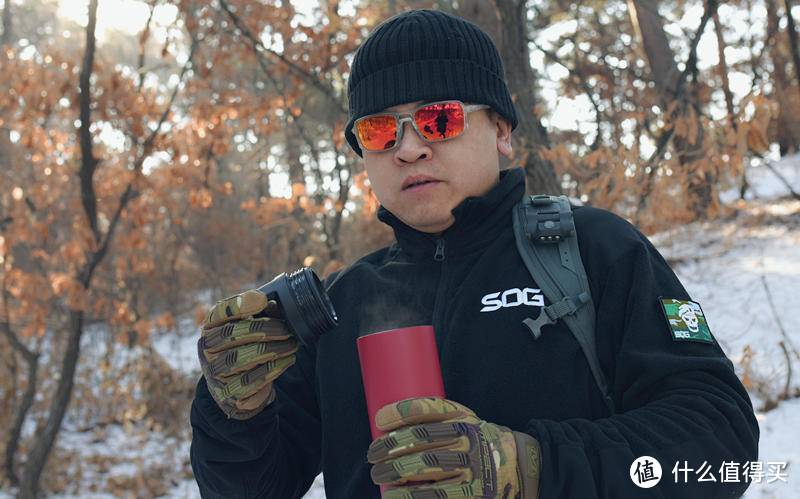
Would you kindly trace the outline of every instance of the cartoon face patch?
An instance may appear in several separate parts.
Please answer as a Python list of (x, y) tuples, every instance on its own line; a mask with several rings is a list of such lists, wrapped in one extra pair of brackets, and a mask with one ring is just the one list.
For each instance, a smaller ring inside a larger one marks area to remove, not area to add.
[(663, 309), (673, 341), (692, 341), (708, 343), (715, 343), (699, 303), (691, 301), (660, 297), (659, 299)]

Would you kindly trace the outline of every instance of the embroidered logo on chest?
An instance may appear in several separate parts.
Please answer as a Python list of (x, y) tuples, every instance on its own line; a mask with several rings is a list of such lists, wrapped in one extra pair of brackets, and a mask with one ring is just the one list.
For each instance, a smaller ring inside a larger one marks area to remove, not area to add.
[(545, 307), (544, 299), (540, 289), (526, 287), (522, 289), (518, 288), (514, 288), (502, 291), (487, 294), (480, 300), (484, 306), (479, 312), (491, 312), (503, 308), (513, 307), (525, 305), (532, 306)]

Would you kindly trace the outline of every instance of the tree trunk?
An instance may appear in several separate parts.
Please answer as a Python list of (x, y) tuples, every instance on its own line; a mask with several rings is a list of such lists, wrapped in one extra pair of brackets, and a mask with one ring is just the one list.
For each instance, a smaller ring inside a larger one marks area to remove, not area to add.
[(794, 153), (797, 149), (790, 125), (789, 116), (793, 107), (786, 91), (789, 86), (786, 71), (786, 60), (781, 50), (779, 40), (780, 22), (776, 0), (764, 0), (767, 14), (767, 31), (765, 43), (773, 66), (772, 77), (775, 98), (778, 102), (777, 131), (779, 147), (781, 156)]
[[(0, 39), (0, 47), (6, 47), (12, 43), (12, 15), (11, 8), (12, 0), (5, 0), (2, 17), (2, 23), (3, 29), (2, 36)], [(11, 154), (10, 128), (0, 127), (0, 164), (6, 165), (8, 164), (6, 156)]]
[[(10, 135), (11, 129), (0, 125), (0, 165), (8, 171), (14, 171), (16, 160), (20, 155), (11, 141), (11, 137)], [(11, 216), (2, 216), (0, 219), (0, 230), (4, 229), (6, 223), (10, 223), (14, 218)]]
[(293, 201), (297, 202), (300, 196), (306, 196), (306, 186), (304, 166), (301, 161), (302, 147), (303, 141), (293, 123), (287, 122), (285, 125), (286, 149), (286, 160), (288, 164), (289, 176), (292, 192)]
[(720, 23), (719, 16), (716, 11), (713, 16), (715, 27), (715, 31), (718, 44), (718, 54), (719, 62), (718, 67), (721, 79), (730, 125), (735, 131), (737, 128), (733, 99), (733, 95), (730, 88), (728, 73), (728, 68), (725, 53), (726, 43), (724, 39), (722, 27)]
[(496, 0), (492, 3), (473, 0), (459, 2), (458, 14), (479, 25), (493, 38), (502, 58), (508, 87), (515, 105), (519, 122), (516, 131), (512, 136), (514, 149), (522, 160), (526, 175), (528, 192), (562, 194), (562, 189), (552, 164), (541, 156), (541, 150), (550, 147), (547, 132), (534, 110), (540, 101), (536, 93), (537, 76), (530, 64), (530, 54), (528, 43), (526, 4), (525, 0)]
[[(663, 25), (663, 20), (658, 11), (658, 3), (654, 0), (628, 0), (629, 13), (637, 36), (642, 42), (654, 82), (661, 95), (663, 109), (670, 109), (671, 103), (677, 99), (677, 116), (684, 115), (694, 111), (695, 119), (699, 119), (699, 105), (691, 87), (687, 85), (680, 89), (678, 87), (681, 73), (678, 69), (674, 54), (669, 45)], [(706, 172), (702, 172), (698, 167), (698, 162), (704, 158), (704, 151), (703, 147), (704, 133), (703, 127), (698, 125), (695, 137), (673, 137), (673, 144), (680, 162), (686, 169), (689, 181), (688, 194), (690, 205), (695, 218), (703, 218), (714, 202), (715, 193), (713, 187), (714, 179)], [(706, 7), (715, 9), (716, 5)]]
[(35, 499), (39, 494), (39, 480), (56, 437), (70, 400), (79, 353), (83, 321), (83, 311), (70, 311), (68, 336), (58, 384), (53, 397), (49, 414), (28, 456), (23, 477), (21, 481), (17, 499)]
[(341, 232), (344, 208), (349, 198), (349, 192), (352, 181), (352, 162), (348, 160), (343, 166), (337, 166), (336, 170), (339, 184), (339, 195), (334, 207), (335, 214), (326, 229), (326, 244), (329, 252), (328, 256), (330, 260), (342, 261), (341, 240)]
[(795, 77), (798, 82), (798, 91), (800, 91), (800, 44), (798, 41), (798, 36), (794, 19), (792, 12), (792, 2), (789, 0), (785, 0), (785, 6), (787, 21), (787, 32), (790, 43), (792, 57), (794, 65)]
[[(82, 310), (70, 310), (67, 331), (68, 335), (58, 380), (49, 412), (43, 428), (39, 431), (28, 457), (18, 493), (18, 499), (35, 499), (39, 494), (39, 481), (61, 425), (70, 400), (74, 383), (74, 377), (80, 353), (80, 344), (84, 315)], [(88, 21), (86, 29), (86, 47), (80, 77), (80, 107), (81, 125), (79, 130), (81, 146), (81, 162), (80, 175), (83, 206), (97, 242), (100, 243), (96, 216), (97, 212), (96, 199), (93, 186), (93, 176), (98, 162), (93, 155), (91, 141), (90, 82), (95, 51), (95, 32), (98, 0), (91, 0), (88, 9)], [(88, 292), (93, 272), (107, 251), (109, 239), (116, 224), (116, 216), (110, 226), (106, 240), (97, 251), (92, 253), (79, 276), (85, 292)], [(128, 201), (131, 189), (129, 185), (120, 201), (121, 208)]]
[(5, 473), (13, 487), (19, 484), (19, 479), (14, 469), (15, 457), (18, 450), (23, 426), (28, 413), (33, 404), (38, 383), (38, 364), (39, 358), (38, 354), (26, 350), (21, 351), (27, 365), (27, 385), (20, 404), (17, 408), (13, 421), (9, 430), (9, 435), (5, 451)]
[(654, 0), (628, 0), (629, 13), (637, 36), (641, 40), (655, 85), (663, 96), (671, 96), (675, 94), (680, 73), (675, 62), (675, 56), (669, 44), (663, 25), (663, 20), (658, 11), (658, 3)]
[(259, 201), (263, 198), (268, 199), (272, 197), (270, 191), (270, 178), (269, 178), (271, 171), (266, 166), (262, 169), (260, 163), (256, 165), (257, 173), (257, 184), (256, 191), (257, 197)]
[[(37, 373), (38, 369), (39, 354), (31, 350), (23, 343), (12, 329), (9, 322), (0, 322), (0, 330), (7, 339), (12, 349), (11, 356), (15, 359), (14, 352), (19, 353), (27, 365), (27, 385), (21, 401), (15, 413), (10, 428), (5, 450), (4, 471), (12, 486), (17, 486), (20, 482), (15, 470), (15, 457), (18, 450), (23, 425), (30, 408), (34, 402), (38, 379)], [(8, 295), (3, 288), (3, 298), (7, 317)], [(16, 376), (14, 373), (15, 380), (12, 390), (17, 391)]]
[(4, 46), (12, 44), (12, 17), (11, 8), (12, 0), (5, 0), (2, 18), (3, 33), (0, 39), (0, 46)]
[(288, 165), (292, 194), (293, 207), (291, 215), (295, 224), (288, 226), (287, 267), (293, 269), (303, 264), (304, 255), (302, 255), (302, 249), (307, 238), (305, 233), (307, 220), (306, 213), (301, 204), (301, 199), (307, 195), (304, 168), (301, 158), (301, 147), (303, 142), (294, 123), (288, 122), (285, 125), (286, 149), (286, 160)]
[[(261, 162), (259, 162), (256, 167), (258, 171), (257, 176), (257, 198), (261, 204), (262, 199), (268, 199), (272, 197), (270, 193), (270, 183), (269, 176), (271, 172), (268, 167), (261, 168)], [(272, 242), (272, 236), (267, 236), (263, 246), (263, 257), (259, 262), (255, 273), (257, 282), (264, 282), (267, 277), (267, 265), (270, 259), (270, 254)]]
[[(724, 39), (723, 28), (720, 22), (718, 13), (716, 10), (713, 15), (715, 30), (718, 46), (718, 57), (719, 61), (718, 66), (727, 109), (729, 122), (734, 132), (738, 129), (736, 118), (732, 92), (730, 88), (728, 73), (729, 72), (725, 54), (725, 50), (727, 46)], [(740, 184), (739, 193), (740, 199), (744, 199), (745, 194), (749, 186), (747, 178), (746, 162), (745, 161), (742, 170), (742, 176)]]

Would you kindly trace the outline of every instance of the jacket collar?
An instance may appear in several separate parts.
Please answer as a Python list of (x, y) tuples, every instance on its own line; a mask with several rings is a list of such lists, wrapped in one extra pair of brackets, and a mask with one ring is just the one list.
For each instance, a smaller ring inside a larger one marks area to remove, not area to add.
[(522, 167), (501, 171), (499, 181), (486, 195), (478, 197), (468, 197), (452, 210), (455, 222), (439, 236), (422, 232), (411, 228), (382, 206), (378, 209), (377, 216), (379, 220), (392, 227), (397, 241), (401, 249), (412, 256), (433, 259), (437, 248), (443, 244), (445, 258), (473, 252), (488, 246), (511, 221), (511, 210), (525, 193), (525, 176)]

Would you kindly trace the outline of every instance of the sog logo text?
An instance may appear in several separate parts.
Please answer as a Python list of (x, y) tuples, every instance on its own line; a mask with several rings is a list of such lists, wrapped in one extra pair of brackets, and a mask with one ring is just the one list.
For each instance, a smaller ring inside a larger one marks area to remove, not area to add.
[(501, 292), (489, 293), (482, 298), (481, 302), (484, 306), (479, 312), (491, 312), (501, 308), (514, 307), (522, 305), (545, 307), (544, 298), (540, 289), (532, 288), (526, 288), (522, 289), (514, 288)]

